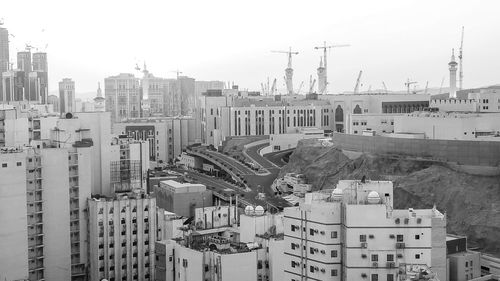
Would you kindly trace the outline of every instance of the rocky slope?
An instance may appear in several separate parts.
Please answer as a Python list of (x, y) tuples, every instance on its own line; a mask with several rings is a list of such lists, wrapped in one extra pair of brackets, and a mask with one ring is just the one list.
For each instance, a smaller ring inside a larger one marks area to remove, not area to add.
[(325, 147), (311, 139), (299, 143), (295, 152), (291, 155), (289, 163), (281, 171), (280, 176), (289, 172), (304, 173), (316, 189), (333, 188), (339, 179), (360, 179), (363, 175), (372, 180), (392, 180), (394, 184), (395, 208), (431, 208), (435, 203), (439, 210), (447, 213), (448, 223), (448, 232), (468, 236), (470, 247), (477, 247), (484, 251), (495, 254), (500, 254), (500, 177), (475, 176), (451, 170), (446, 164), (436, 162), (409, 160), (402, 158), (363, 154), (355, 159), (351, 159), (335, 146)]

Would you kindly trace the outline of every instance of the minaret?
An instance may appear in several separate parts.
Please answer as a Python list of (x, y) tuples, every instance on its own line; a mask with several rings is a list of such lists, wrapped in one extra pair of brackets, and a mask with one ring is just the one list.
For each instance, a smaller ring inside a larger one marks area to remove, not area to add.
[(287, 91), (289, 95), (292, 95), (293, 93), (293, 77), (292, 60), (292, 56), (291, 47), (290, 50), (288, 53), (288, 66), (285, 70), (286, 82)]
[(100, 82), (98, 82), (97, 96), (94, 99), (94, 107), (95, 111), (100, 112), (104, 112), (105, 110), (105, 98), (103, 98), (102, 93), (101, 87), (100, 86)]
[(455, 61), (454, 50), (455, 49), (452, 49), (452, 53), (451, 60), (448, 65), (449, 65), (450, 77), (449, 98), (455, 98), (457, 97), (456, 78), (457, 66), (457, 62)]
[(327, 84), (326, 75), (326, 69), (323, 65), (323, 57), (320, 57), (320, 65), (317, 70), (318, 80), (318, 94), (324, 94), (326, 91)]

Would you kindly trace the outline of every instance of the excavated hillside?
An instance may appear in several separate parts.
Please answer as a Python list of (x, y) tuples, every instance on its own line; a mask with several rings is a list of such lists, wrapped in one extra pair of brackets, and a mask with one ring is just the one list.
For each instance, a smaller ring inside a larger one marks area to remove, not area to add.
[(313, 140), (306, 140), (300, 142), (295, 152), (291, 155), (289, 163), (280, 171), (280, 176), (290, 172), (305, 174), (315, 190), (333, 188), (340, 179), (361, 179), (363, 175), (372, 180), (392, 180), (394, 184), (395, 208), (431, 208), (435, 204), (440, 211), (446, 212), (448, 221), (447, 228), (449, 233), (467, 235), (470, 247), (477, 247), (483, 251), (498, 255), (500, 254), (500, 177), (476, 176), (453, 170), (444, 163), (437, 162), (412, 160), (402, 158), (367, 154), (361, 154), (358, 158), (348, 157), (336, 146), (326, 147)]

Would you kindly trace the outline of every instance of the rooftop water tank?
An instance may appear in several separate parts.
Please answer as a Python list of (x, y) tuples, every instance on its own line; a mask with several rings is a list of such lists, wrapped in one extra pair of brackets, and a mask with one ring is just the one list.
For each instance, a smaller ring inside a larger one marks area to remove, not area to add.
[(374, 191), (370, 191), (368, 195), (367, 200), (369, 204), (379, 204), (381, 199), (378, 193), (379, 192)]
[(254, 214), (254, 210), (253, 206), (249, 206), (251, 205), (245, 207), (245, 214), (248, 215), (252, 215)]
[(259, 205), (260, 206), (256, 206), (255, 209), (255, 215), (259, 216), (263, 215), (265, 211), (263, 207)]
[(338, 188), (337, 188), (332, 191), (332, 195), (331, 195), (333, 200), (336, 201), (341, 201), (343, 198), (343, 190), (342, 190)]

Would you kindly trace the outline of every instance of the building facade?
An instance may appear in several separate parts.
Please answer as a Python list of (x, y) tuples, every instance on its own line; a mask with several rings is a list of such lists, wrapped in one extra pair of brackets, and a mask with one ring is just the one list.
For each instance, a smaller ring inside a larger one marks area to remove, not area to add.
[(140, 86), (140, 79), (135, 77), (133, 74), (122, 73), (116, 76), (112, 76), (105, 79), (105, 99), (106, 111), (111, 112), (111, 118), (112, 122), (118, 122), (125, 119), (142, 117), (142, 92)]
[(285, 239), (284, 262), (285, 280), (346, 280), (403, 280), (412, 274), (412, 270), (422, 270), (441, 280), (447, 280), (446, 261), (446, 217), (435, 209), (423, 210), (394, 210), (392, 206), (393, 191), (391, 182), (340, 181), (335, 190), (326, 192), (306, 194), (305, 202), (298, 207), (285, 208), (284, 214), (285, 220), (284, 231)]
[[(10, 67), (9, 52), (9, 33), (7, 29), (1, 26), (0, 27), (0, 78), (1, 78), (4, 72), (8, 71)], [(3, 91), (3, 87), (2, 85), (3, 83), (2, 79), (0, 79), (0, 103), (4, 102), (3, 98), (4, 96)]]
[(59, 111), (61, 114), (76, 112), (76, 108), (75, 87), (75, 83), (69, 78), (65, 78), (60, 82), (59, 83)]
[(90, 280), (99, 280), (106, 279), (112, 281), (125, 280), (129, 281), (136, 280), (146, 281), (154, 279), (155, 260), (154, 256), (156, 236), (156, 200), (147, 195), (131, 193), (131, 194), (110, 198), (105, 197), (99, 198), (92, 198), (88, 200), (89, 225), (89, 274)]

